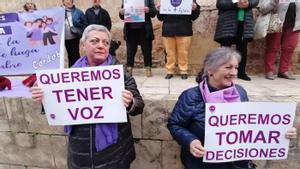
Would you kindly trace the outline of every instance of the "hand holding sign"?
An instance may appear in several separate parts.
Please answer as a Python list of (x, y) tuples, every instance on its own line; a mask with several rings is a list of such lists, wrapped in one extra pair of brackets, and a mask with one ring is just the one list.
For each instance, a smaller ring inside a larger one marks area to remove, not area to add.
[(297, 129), (295, 127), (288, 129), (288, 130), (285, 135), (286, 138), (289, 139), (293, 139), (297, 138)]
[(149, 13), (149, 7), (145, 6), (144, 8), (144, 12), (147, 13)]
[(248, 8), (249, 4), (248, 0), (239, 0), (237, 4), (238, 6), (238, 8)]
[(197, 5), (194, 1), (192, 5), (192, 10), (194, 11), (197, 7)]
[(31, 88), (32, 97), (33, 101), (38, 103), (42, 103), (42, 101), (44, 93), (41, 88), (40, 88), (36, 85)]
[(124, 105), (127, 109), (132, 102), (133, 102), (133, 95), (130, 91), (126, 90), (125, 89), (122, 93), (122, 97), (124, 104)]
[(199, 158), (203, 157), (205, 153), (204, 148), (202, 145), (201, 141), (197, 139), (193, 140), (190, 144), (190, 153), (195, 157)]

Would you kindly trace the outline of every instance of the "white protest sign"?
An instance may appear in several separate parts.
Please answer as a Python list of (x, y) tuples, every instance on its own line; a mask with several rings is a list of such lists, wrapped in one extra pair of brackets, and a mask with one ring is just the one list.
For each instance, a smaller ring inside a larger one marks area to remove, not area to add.
[(192, 12), (192, 8), (193, 0), (161, 0), (160, 7), (160, 14), (164, 14), (185, 15), (190, 15)]
[(300, 0), (279, 0), (279, 3), (290, 3), (297, 2), (295, 3), (300, 2)]
[(125, 8), (124, 17), (124, 21), (127, 23), (144, 22), (145, 22), (145, 14), (144, 10), (145, 4), (144, 0), (124, 0), (124, 10)]
[(285, 139), (285, 134), (290, 127), (291, 129), (293, 122), (296, 109), (296, 103), (258, 102), (241, 102), (237, 103), (207, 103), (206, 106), (205, 137), (205, 142), (204, 147), (206, 151), (203, 161), (205, 162), (212, 163), (226, 162), (240, 160), (253, 160), (286, 159), (288, 154), (289, 139)]
[(89, 67), (54, 70), (45, 70), (37, 71), (37, 77), (38, 85), (44, 91), (43, 104), (45, 110), (49, 125), (68, 125), (79, 124), (102, 123), (110, 123), (127, 122), (127, 117), (126, 110), (122, 98), (122, 92), (124, 89), (124, 74), (122, 65), (114, 65), (112, 66)]

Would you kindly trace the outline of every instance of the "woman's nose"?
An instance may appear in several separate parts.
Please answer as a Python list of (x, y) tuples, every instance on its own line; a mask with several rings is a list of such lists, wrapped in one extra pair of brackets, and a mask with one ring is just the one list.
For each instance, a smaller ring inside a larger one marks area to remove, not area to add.
[(230, 74), (235, 75), (239, 74), (238, 73), (238, 69), (237, 68), (233, 68), (232, 70), (231, 68)]

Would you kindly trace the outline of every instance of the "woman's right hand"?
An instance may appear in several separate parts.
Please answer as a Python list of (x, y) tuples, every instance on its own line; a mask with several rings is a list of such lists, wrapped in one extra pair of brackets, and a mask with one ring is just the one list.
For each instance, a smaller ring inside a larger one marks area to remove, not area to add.
[(249, 6), (249, 1), (247, 0), (239, 0), (237, 4), (238, 8), (243, 9), (250, 7)]
[(204, 147), (202, 145), (201, 141), (196, 139), (194, 140), (190, 143), (190, 152), (194, 157), (199, 158), (203, 157), (205, 153)]
[(42, 103), (43, 96), (44, 94), (43, 90), (36, 85), (35, 85), (31, 87), (32, 98), (34, 102), (41, 103)]
[(125, 9), (123, 7), (119, 12), (120, 15), (124, 15), (125, 11)]
[(160, 3), (157, 3), (156, 6), (157, 11), (160, 11)]

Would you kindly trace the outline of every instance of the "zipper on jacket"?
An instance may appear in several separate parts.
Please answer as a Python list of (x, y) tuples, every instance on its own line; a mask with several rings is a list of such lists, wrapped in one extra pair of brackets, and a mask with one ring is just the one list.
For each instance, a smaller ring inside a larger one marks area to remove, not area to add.
[(94, 126), (90, 125), (90, 151), (91, 165), (91, 169), (94, 169), (93, 162), (93, 132), (92, 134), (93, 130), (92, 127)]

